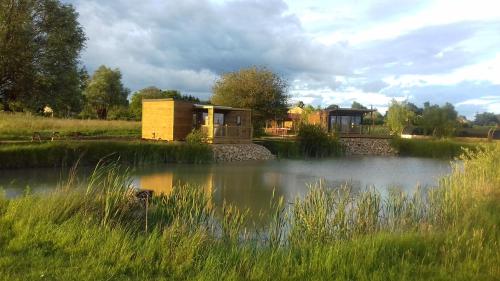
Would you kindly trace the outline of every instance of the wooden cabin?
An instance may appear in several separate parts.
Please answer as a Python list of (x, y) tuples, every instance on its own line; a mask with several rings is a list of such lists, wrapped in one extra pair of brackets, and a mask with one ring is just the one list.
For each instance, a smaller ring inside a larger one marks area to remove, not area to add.
[(300, 107), (296, 106), (291, 108), (287, 111), (287, 115), (283, 118), (277, 118), (273, 120), (266, 121), (265, 133), (272, 135), (281, 135), (279, 136), (287, 135), (291, 135), (296, 134), (298, 130), (298, 126), (302, 117), (303, 112), (304, 114), (304, 109)]
[(194, 129), (198, 129), (205, 133), (207, 143), (251, 143), (252, 137), (251, 110), (247, 109), (222, 106), (196, 104), (191, 102), (168, 99), (144, 99), (142, 103), (142, 139), (173, 141), (180, 141), (185, 140), (187, 135)]
[(316, 112), (310, 115), (308, 121), (311, 124), (319, 124), (325, 128), (329, 132), (336, 132), (342, 134), (364, 134), (369, 125), (363, 126), (363, 117), (367, 114), (371, 114), (377, 110), (367, 109), (339, 108), (332, 108)]

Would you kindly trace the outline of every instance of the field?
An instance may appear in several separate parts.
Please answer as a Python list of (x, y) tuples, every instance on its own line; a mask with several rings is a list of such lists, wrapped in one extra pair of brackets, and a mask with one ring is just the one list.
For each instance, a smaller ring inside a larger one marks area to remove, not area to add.
[(190, 186), (179, 186), (168, 196), (138, 199), (128, 187), (130, 182), (127, 172), (114, 163), (97, 167), (84, 190), (75, 189), (71, 180), (61, 184), (59, 191), (45, 196), (28, 195), (15, 199), (0, 198), (0, 280), (498, 280), (500, 272), (500, 145), (496, 143), (471, 154), (464, 155), (462, 165), (440, 181), (439, 186), (430, 190), (420, 190), (414, 194), (406, 194), (393, 190), (386, 197), (373, 190), (352, 194), (347, 187), (336, 190), (325, 189), (321, 186), (310, 187), (309, 195), (293, 202), (283, 202), (277, 198), (271, 201), (274, 219), (266, 228), (246, 229), (246, 212), (229, 205), (215, 207), (210, 202), (210, 195), (204, 194), (201, 188)]
[(89, 136), (100, 137), (104, 136), (109, 137), (140, 137), (140, 133), (141, 127), (140, 122), (130, 121), (87, 120), (83, 119), (66, 119), (42, 117), (29, 114), (19, 113), (10, 113), (0, 112), (0, 140), (30, 140), (34, 132), (40, 133), (43, 138), (50, 138), (54, 132), (58, 132), (62, 138), (78, 135), (82, 137)]
[(454, 158), (459, 156), (465, 151), (463, 149), (474, 150), (482, 143), (487, 145), (486, 140), (478, 139), (470, 140), (466, 141), (461, 139), (407, 139), (393, 138), (390, 144), (398, 151), (401, 156), (426, 157), (433, 158)]

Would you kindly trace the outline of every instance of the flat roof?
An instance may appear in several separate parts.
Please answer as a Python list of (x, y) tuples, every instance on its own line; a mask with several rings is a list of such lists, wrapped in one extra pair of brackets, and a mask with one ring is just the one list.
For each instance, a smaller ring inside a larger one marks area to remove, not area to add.
[(324, 110), (330, 112), (347, 113), (368, 113), (376, 111), (376, 109), (363, 109), (345, 108), (334, 108), (330, 109), (326, 109)]
[(202, 109), (206, 109), (210, 108), (224, 110), (231, 110), (246, 111), (250, 111), (251, 109), (240, 108), (236, 108), (227, 106), (211, 105), (194, 104), (194, 107), (197, 108)]
[(206, 109), (210, 108), (224, 110), (230, 110), (245, 111), (249, 111), (252, 109), (238, 108), (226, 106), (212, 105), (197, 104), (190, 101), (181, 100), (177, 100), (172, 98), (164, 98), (162, 99), (142, 99), (143, 102), (152, 102), (163, 101), (167, 101), (184, 102), (193, 104), (194, 107), (200, 109)]

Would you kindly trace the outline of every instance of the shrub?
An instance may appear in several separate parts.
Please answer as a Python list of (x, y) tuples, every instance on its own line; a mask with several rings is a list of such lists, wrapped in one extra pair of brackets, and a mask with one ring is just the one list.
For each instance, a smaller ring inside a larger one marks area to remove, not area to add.
[(194, 129), (187, 135), (186, 140), (186, 142), (189, 144), (202, 144), (206, 138), (206, 134), (200, 130), (198, 129)]
[(342, 154), (343, 149), (341, 145), (338, 140), (328, 134), (321, 125), (308, 124), (304, 124), (300, 126), (297, 136), (298, 141), (300, 150), (303, 155), (307, 157), (322, 157), (333, 156)]

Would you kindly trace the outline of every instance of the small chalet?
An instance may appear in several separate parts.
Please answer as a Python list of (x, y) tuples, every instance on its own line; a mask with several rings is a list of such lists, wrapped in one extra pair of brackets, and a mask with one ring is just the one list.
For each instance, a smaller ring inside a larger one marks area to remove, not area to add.
[(144, 99), (142, 105), (142, 139), (174, 141), (181, 140), (185, 140), (187, 135), (194, 129), (198, 129), (205, 133), (207, 143), (250, 143), (252, 139), (251, 109), (225, 107), (227, 106), (204, 105), (171, 99)]
[(369, 109), (338, 108), (332, 108), (330, 109), (326, 109), (315, 113), (309, 116), (309, 123), (314, 124), (320, 124), (330, 132), (337, 132), (341, 134), (363, 134), (363, 119), (366, 114), (371, 114), (377, 110)]

